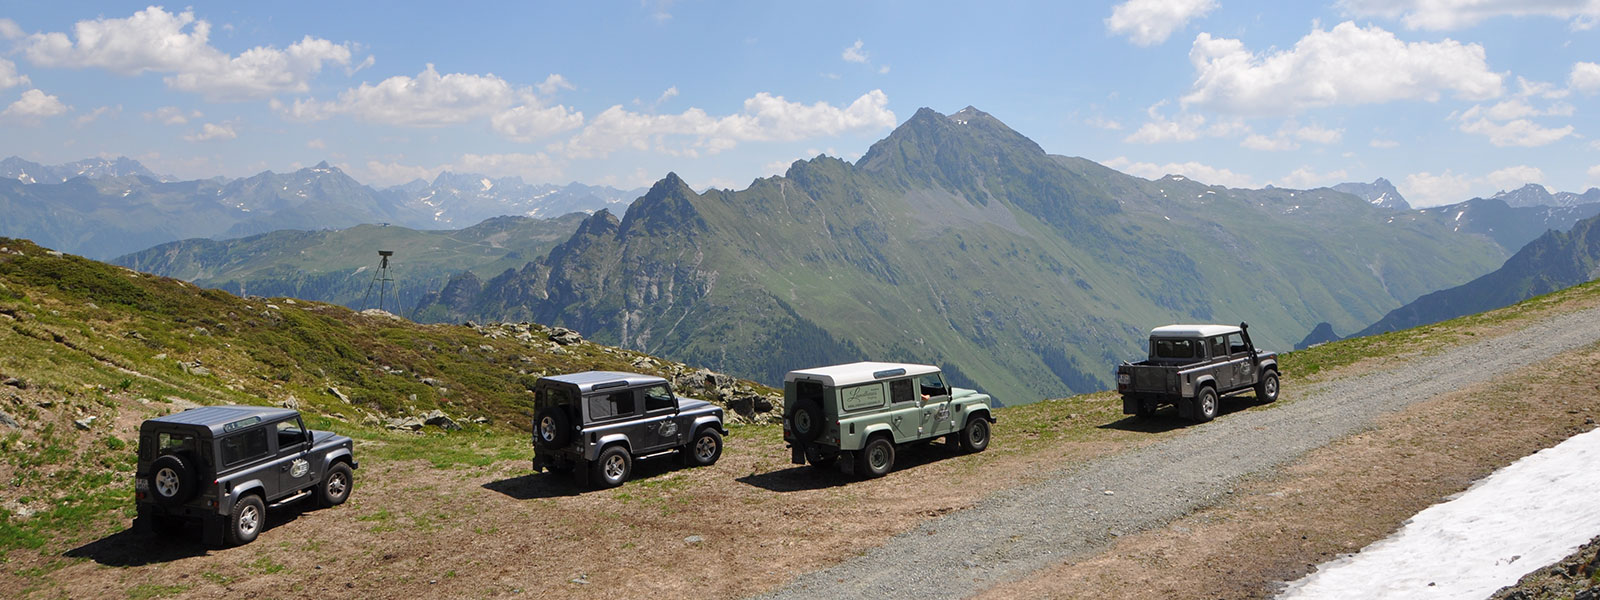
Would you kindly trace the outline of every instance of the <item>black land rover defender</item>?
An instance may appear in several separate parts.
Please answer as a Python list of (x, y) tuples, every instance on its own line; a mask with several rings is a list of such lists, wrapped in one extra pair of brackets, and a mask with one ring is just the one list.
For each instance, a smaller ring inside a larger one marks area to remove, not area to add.
[(534, 384), (536, 411), (532, 425), (534, 450), (533, 467), (535, 471), (572, 472), (586, 479), (591, 473), (602, 487), (617, 487), (628, 479), (635, 459), (677, 451), (691, 466), (706, 466), (717, 462), (722, 450), (724, 410), (708, 402), (675, 396), (668, 382), (661, 377), (623, 372), (591, 371), (541, 378)]
[(355, 467), (350, 438), (329, 432), (307, 430), (296, 410), (251, 406), (216, 406), (196, 408), (146, 421), (141, 425), (136, 473), (137, 526), (149, 527), (162, 534), (180, 532), (185, 524), (200, 521), (205, 543), (238, 545), (252, 542), (264, 527), (267, 509), (313, 496), (324, 507), (343, 503), (351, 492)]

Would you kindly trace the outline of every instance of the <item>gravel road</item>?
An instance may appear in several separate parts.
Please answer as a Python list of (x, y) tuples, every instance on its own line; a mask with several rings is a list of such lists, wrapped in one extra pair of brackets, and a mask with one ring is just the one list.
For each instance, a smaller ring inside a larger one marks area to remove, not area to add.
[(997, 492), (972, 508), (935, 519), (831, 568), (803, 575), (763, 598), (870, 598), (905, 599), (961, 598), (1060, 562), (1088, 556), (1106, 548), (1115, 536), (1155, 528), (1221, 499), (1239, 478), (1271, 470), (1325, 444), (1368, 427), (1379, 416), (1600, 341), (1600, 309), (1591, 309), (1539, 321), (1513, 333), (1416, 358), (1388, 370), (1328, 382), (1293, 392), (1298, 400), (1269, 410), (1231, 414), (1154, 445), (1062, 470), (1041, 482)]

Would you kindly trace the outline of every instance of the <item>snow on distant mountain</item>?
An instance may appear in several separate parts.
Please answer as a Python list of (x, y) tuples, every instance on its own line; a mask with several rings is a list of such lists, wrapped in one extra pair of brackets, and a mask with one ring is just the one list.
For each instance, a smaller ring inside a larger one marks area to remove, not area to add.
[(1501, 200), (1513, 208), (1536, 206), (1570, 207), (1583, 204), (1600, 203), (1600, 188), (1592, 188), (1581, 194), (1570, 192), (1562, 192), (1552, 193), (1544, 185), (1529, 183), (1515, 190), (1497, 192), (1492, 198)]
[(1357, 196), (1376, 206), (1394, 210), (1410, 210), (1410, 206), (1394, 186), (1387, 180), (1380, 177), (1370, 183), (1349, 182), (1336, 185), (1331, 189)]
[(25, 184), (42, 183), (61, 183), (76, 177), (86, 177), (90, 179), (100, 179), (130, 176), (146, 177), (159, 182), (175, 181), (174, 177), (155, 174), (136, 160), (125, 157), (118, 157), (114, 159), (90, 158), (60, 165), (42, 165), (13, 156), (0, 161), (0, 178), (17, 180)]
[(419, 180), (385, 189), (381, 192), (395, 203), (410, 205), (430, 216), (434, 226), (465, 227), (493, 217), (508, 215), (551, 218), (575, 212), (591, 213), (604, 208), (621, 208), (645, 193), (645, 189), (625, 190), (574, 183), (563, 186), (548, 184), (527, 184), (519, 177), (492, 178), (478, 174), (443, 172), (431, 183)]

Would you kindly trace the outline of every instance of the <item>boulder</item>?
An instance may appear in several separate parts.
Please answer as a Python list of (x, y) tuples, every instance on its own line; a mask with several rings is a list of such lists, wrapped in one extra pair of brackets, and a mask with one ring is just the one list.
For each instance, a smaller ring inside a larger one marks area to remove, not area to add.
[(78, 429), (84, 431), (90, 430), (93, 424), (97, 420), (97, 416), (92, 415), (87, 417), (73, 421), (74, 426)]
[(449, 431), (461, 430), (461, 426), (451, 419), (443, 411), (435, 409), (422, 417), (423, 421), (426, 425), (433, 425)]
[(351, 402), (349, 398), (336, 387), (331, 385), (327, 387), (327, 391), (343, 402), (347, 404)]
[(564, 346), (578, 344), (584, 342), (583, 338), (578, 332), (562, 327), (556, 327), (548, 337), (549, 340)]
[(0, 424), (15, 429), (20, 429), (21, 427), (20, 423), (11, 416), (3, 411), (0, 411)]
[(424, 421), (416, 417), (406, 417), (404, 418), (392, 418), (387, 421), (385, 425), (388, 429), (395, 430), (417, 431), (422, 429), (425, 425)]

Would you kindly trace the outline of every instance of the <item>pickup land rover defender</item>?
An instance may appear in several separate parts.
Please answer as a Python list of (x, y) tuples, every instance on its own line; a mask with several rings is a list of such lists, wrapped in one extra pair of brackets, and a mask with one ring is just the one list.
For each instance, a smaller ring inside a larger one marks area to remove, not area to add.
[(266, 510), (313, 496), (325, 508), (343, 503), (352, 492), (354, 461), (351, 438), (328, 432), (307, 430), (296, 410), (253, 406), (214, 406), (195, 408), (143, 422), (140, 429), (135, 484), (135, 497), (139, 523), (162, 534), (177, 533), (185, 522), (200, 521), (205, 543), (239, 545), (253, 541), (266, 524)]
[(1170, 325), (1152, 329), (1149, 338), (1149, 359), (1135, 363), (1123, 363), (1117, 367), (1117, 388), (1123, 398), (1123, 413), (1151, 417), (1162, 404), (1176, 405), (1180, 417), (1204, 423), (1218, 415), (1220, 398), (1252, 389), (1259, 402), (1271, 402), (1277, 400), (1279, 389), (1279, 371), (1275, 353), (1257, 349), (1251, 342), (1246, 322), (1237, 327), (1220, 325)]
[(990, 441), (990, 425), (995, 422), (991, 397), (976, 391), (949, 387), (938, 367), (926, 365), (872, 362), (856, 363), (791, 371), (785, 376), (783, 432), (794, 464), (811, 464), (822, 469), (838, 465), (848, 473), (870, 478), (882, 477), (894, 468), (896, 448), (941, 437), (967, 452), (982, 452)]
[(534, 385), (536, 411), (533, 421), (534, 471), (568, 472), (597, 481), (603, 487), (617, 487), (627, 480), (636, 459), (677, 451), (690, 466), (709, 466), (720, 458), (724, 430), (724, 409), (703, 401), (675, 396), (668, 382), (661, 377), (623, 372), (591, 371), (540, 378)]

